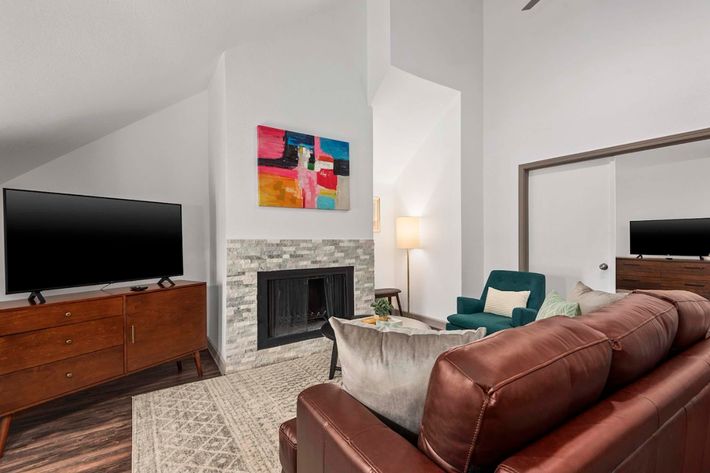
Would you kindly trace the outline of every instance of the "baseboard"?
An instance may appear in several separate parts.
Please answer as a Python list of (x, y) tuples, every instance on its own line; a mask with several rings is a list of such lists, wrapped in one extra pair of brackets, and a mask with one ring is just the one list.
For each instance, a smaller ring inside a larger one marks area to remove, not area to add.
[(418, 320), (427, 324), (431, 327), (438, 330), (444, 330), (446, 325), (446, 321), (428, 316), (418, 314), (414, 313), (406, 313), (403, 315), (398, 312), (400, 311), (394, 310), (399, 315), (412, 318)]
[(219, 353), (213, 345), (211, 341), (208, 338), (208, 349), (218, 368), (221, 374), (224, 375), (226, 372), (226, 363)]

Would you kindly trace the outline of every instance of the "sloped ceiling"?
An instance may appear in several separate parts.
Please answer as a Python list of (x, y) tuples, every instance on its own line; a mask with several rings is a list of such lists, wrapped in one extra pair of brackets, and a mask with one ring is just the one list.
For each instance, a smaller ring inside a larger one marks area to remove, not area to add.
[[(458, 91), (435, 83), (390, 66), (372, 101), (373, 115), (373, 160), (375, 179), (383, 183), (394, 183), (416, 152), (453, 103), (460, 95)], [(436, 162), (437, 157), (432, 155), (432, 162)]]
[(277, 28), (296, 28), (299, 19), (338, 0), (0, 0), (0, 183), (6, 181), (206, 88), (218, 55), (244, 38), (257, 38)]

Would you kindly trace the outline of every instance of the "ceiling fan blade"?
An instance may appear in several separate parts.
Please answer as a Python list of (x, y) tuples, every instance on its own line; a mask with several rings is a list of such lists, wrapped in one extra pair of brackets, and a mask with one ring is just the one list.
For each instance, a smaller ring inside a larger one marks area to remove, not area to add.
[(523, 11), (532, 9), (540, 0), (530, 0), (528, 4), (522, 9)]

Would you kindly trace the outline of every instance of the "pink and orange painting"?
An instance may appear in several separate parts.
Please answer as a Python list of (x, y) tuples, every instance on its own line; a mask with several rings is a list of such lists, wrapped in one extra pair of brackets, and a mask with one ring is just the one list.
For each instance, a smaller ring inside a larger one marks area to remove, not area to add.
[(265, 126), (257, 126), (258, 152), (259, 206), (268, 206), (336, 210), (346, 210), (350, 209), (349, 194), (349, 143), (341, 141)]

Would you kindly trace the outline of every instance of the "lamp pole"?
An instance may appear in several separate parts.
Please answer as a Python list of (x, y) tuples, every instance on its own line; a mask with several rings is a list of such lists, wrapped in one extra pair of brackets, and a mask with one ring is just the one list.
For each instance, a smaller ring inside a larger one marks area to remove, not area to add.
[(406, 250), (407, 273), (407, 313), (409, 316), (410, 312), (410, 249)]
[(397, 248), (406, 249), (406, 292), (406, 301), (407, 315), (411, 314), (410, 277), (410, 250), (420, 246), (419, 217), (398, 217), (396, 221), (396, 238)]

